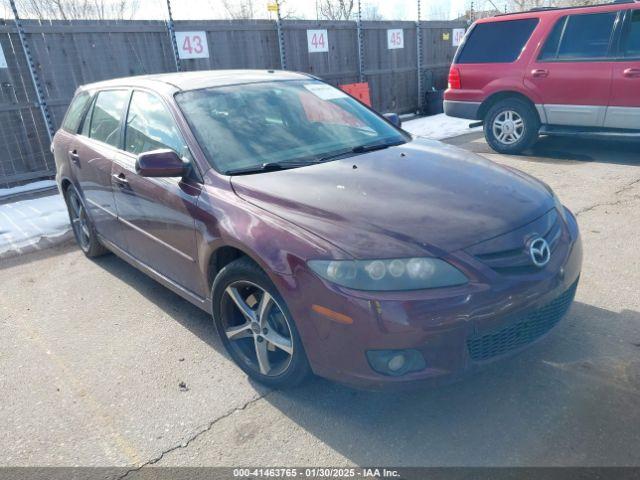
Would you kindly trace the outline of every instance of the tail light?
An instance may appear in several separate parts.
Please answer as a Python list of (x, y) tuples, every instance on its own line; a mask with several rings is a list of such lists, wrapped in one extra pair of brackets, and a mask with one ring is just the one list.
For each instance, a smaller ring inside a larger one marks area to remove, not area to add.
[(450, 70), (448, 80), (450, 90), (451, 89), (461, 89), (461, 79), (460, 70), (457, 68), (452, 66)]

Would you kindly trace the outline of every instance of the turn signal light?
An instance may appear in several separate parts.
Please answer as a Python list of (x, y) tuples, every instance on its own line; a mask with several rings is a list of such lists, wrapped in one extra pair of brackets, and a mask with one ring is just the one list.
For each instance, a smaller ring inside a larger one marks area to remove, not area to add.
[(455, 67), (451, 67), (449, 74), (448, 81), (450, 90), (451, 89), (461, 89), (461, 76), (460, 71), (459, 69)]

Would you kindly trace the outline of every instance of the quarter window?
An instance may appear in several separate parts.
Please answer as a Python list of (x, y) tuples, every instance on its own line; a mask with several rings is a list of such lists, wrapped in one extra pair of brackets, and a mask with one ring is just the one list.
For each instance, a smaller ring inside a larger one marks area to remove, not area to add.
[(134, 91), (130, 104), (125, 135), (125, 150), (136, 155), (141, 153), (159, 149), (170, 149), (182, 156), (185, 152), (185, 145), (172, 117), (161, 100), (153, 94), (141, 91)]
[(108, 90), (99, 93), (94, 106), (92, 114), (89, 134), (90, 138), (101, 141), (115, 147), (120, 147), (120, 127), (125, 105), (129, 96), (129, 92), (125, 90)]
[(636, 58), (640, 58), (640, 10), (635, 10), (632, 15), (628, 30), (627, 30), (623, 46), (624, 55), (627, 57)]
[(479, 63), (512, 63), (518, 59), (526, 44), (539, 21), (536, 17), (530, 19), (503, 21), (477, 24), (473, 29), (454, 63), (460, 64)]
[(91, 98), (88, 92), (81, 92), (73, 99), (62, 124), (62, 128), (67, 131), (73, 133), (77, 133), (81, 119)]
[(608, 13), (575, 15), (568, 17), (560, 43), (558, 50), (557, 59), (562, 60), (579, 60), (608, 58), (609, 54), (609, 48), (615, 21), (617, 17), (617, 12), (612, 12)]

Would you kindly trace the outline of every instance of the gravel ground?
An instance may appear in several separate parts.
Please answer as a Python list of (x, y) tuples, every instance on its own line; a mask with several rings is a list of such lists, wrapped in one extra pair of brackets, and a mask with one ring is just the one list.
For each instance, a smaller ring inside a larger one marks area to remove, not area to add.
[(0, 387), (3, 391), (0, 406), (0, 465), (111, 466), (282, 466), (286, 465), (505, 466), (640, 466), (640, 257), (636, 243), (640, 235), (640, 158), (638, 144), (610, 144), (562, 139), (544, 139), (531, 156), (507, 157), (493, 154), (478, 134), (469, 134), (449, 142), (533, 174), (551, 185), (578, 217), (584, 238), (585, 256), (583, 276), (573, 309), (552, 335), (516, 357), (493, 365), (477, 375), (447, 387), (402, 393), (374, 393), (355, 391), (317, 378), (295, 391), (269, 391), (250, 382), (227, 358), (207, 316), (112, 255), (91, 262), (70, 244), (0, 262)]

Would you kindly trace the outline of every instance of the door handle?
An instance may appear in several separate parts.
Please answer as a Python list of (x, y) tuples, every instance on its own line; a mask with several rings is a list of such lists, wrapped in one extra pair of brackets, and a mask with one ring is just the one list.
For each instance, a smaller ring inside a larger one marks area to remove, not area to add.
[(636, 68), (629, 68), (625, 70), (624, 69), (623, 75), (628, 78), (640, 78), (640, 69)]
[(549, 71), (545, 69), (533, 69), (531, 73), (534, 78), (545, 78), (549, 76)]
[(124, 174), (120, 173), (121, 174), (112, 174), (112, 176), (113, 180), (121, 186), (125, 186), (129, 183)]
[(80, 161), (79, 160), (79, 156), (76, 149), (68, 151), (69, 157), (72, 163), (76, 164), (74, 165), (79, 165)]

